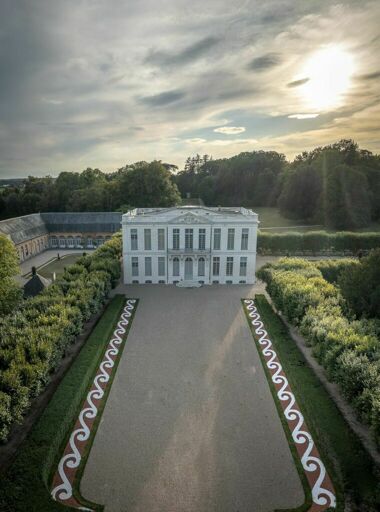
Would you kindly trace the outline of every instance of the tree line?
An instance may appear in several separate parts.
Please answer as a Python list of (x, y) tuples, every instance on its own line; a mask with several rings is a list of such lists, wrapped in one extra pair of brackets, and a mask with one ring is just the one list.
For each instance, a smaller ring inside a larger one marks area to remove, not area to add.
[(29, 177), (21, 187), (7, 187), (0, 195), (0, 218), (7, 218), (42, 211), (125, 211), (132, 207), (166, 207), (180, 203), (181, 197), (201, 198), (207, 206), (277, 206), (286, 217), (326, 226), (330, 229), (342, 230), (362, 228), (380, 219), (380, 156), (361, 148), (352, 140), (342, 140), (333, 144), (300, 154), (292, 162), (288, 162), (283, 154), (272, 151), (260, 151), (244, 152), (230, 158), (214, 159), (208, 155), (188, 157), (182, 170), (178, 172), (176, 166), (157, 161), (132, 163), (113, 173), (105, 173), (97, 169), (87, 169), (82, 172), (62, 172), (56, 179), (49, 176), (43, 178)]
[(207, 155), (188, 158), (184, 169), (176, 177), (176, 182), (182, 195), (186, 193), (201, 197), (207, 205), (278, 206), (282, 214), (286, 217), (323, 225), (332, 229), (355, 229), (367, 226), (370, 222), (380, 220), (380, 157), (362, 149), (352, 140), (342, 140), (337, 143), (300, 154), (291, 162), (287, 162), (284, 155), (271, 151), (261, 151), (245, 152), (231, 158), (214, 160)]
[(5, 219), (37, 212), (92, 211), (126, 211), (132, 207), (142, 207), (146, 206), (157, 207), (171, 206), (180, 202), (180, 195), (174, 180), (172, 171), (174, 166), (157, 161), (150, 162), (139, 162), (125, 166), (113, 173), (105, 173), (98, 169), (88, 168), (81, 172), (61, 172), (57, 178), (49, 176), (40, 178), (30, 176), (24, 181), (23, 186), (10, 187), (4, 188), (0, 196), (0, 218)]

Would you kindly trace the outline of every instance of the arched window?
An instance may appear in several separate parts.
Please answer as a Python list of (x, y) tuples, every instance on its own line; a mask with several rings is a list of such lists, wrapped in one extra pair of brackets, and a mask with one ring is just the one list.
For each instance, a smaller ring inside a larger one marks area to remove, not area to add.
[(54, 248), (58, 247), (58, 241), (57, 237), (53, 235), (53, 236), (50, 237), (50, 245), (53, 249)]
[(187, 280), (192, 280), (193, 278), (193, 259), (189, 257), (188, 256), (185, 260), (184, 279)]
[(75, 241), (75, 246), (78, 248), (82, 247), (82, 238), (80, 236), (76, 236)]
[(180, 275), (179, 260), (178, 258), (174, 258), (173, 261), (173, 276), (178, 276)]
[(61, 236), (59, 238), (59, 247), (61, 248), (65, 248), (66, 246), (66, 241), (65, 237)]
[(70, 237), (67, 238), (67, 246), (70, 248), (74, 248), (74, 238), (70, 236)]
[(202, 256), (198, 261), (198, 276), (205, 276), (205, 260)]

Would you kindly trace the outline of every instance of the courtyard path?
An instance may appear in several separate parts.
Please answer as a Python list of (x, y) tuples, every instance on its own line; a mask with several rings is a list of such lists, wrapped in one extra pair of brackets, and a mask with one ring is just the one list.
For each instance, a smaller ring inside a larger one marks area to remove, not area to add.
[(170, 286), (120, 286), (118, 291), (124, 290), (128, 297), (141, 299), (82, 478), (81, 491), (85, 498), (104, 505), (106, 512), (260, 512), (299, 506), (304, 500), (303, 491), (269, 387), (240, 302), (241, 297), (251, 297), (257, 289), (249, 286), (213, 286), (196, 289), (180, 289)]

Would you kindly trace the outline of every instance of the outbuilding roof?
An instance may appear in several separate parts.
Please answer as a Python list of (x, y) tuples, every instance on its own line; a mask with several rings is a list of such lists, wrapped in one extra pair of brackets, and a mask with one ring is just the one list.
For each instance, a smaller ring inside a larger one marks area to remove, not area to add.
[(42, 290), (51, 284), (51, 280), (48, 279), (36, 273), (24, 284), (24, 297), (33, 297), (40, 293)]
[(122, 213), (118, 212), (51, 212), (47, 213), (41, 213), (41, 216), (49, 232), (102, 232), (113, 233), (119, 231), (121, 228)]
[(19, 244), (39, 236), (46, 235), (48, 232), (47, 228), (40, 214), (37, 213), (15, 218), (0, 221), (0, 233), (8, 236), (15, 244)]

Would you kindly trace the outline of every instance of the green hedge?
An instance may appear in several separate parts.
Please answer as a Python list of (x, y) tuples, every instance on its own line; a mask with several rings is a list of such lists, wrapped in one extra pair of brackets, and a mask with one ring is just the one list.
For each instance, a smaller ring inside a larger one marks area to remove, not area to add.
[(90, 255), (81, 257), (76, 264), (67, 268), (61, 278), (34, 298), (25, 300), (16, 312), (0, 319), (0, 391), (2, 399), (0, 403), (0, 441), (6, 441), (8, 434), (13, 423), (21, 421), (31, 402), (43, 389), (49, 380), (51, 373), (56, 369), (70, 344), (74, 342), (86, 321), (101, 308), (107, 297), (110, 290), (120, 275), (121, 237), (117, 235)]
[(355, 255), (360, 251), (366, 252), (372, 249), (380, 247), (380, 232), (359, 233), (349, 232), (341, 232), (331, 233), (324, 231), (295, 232), (273, 233), (265, 231), (259, 231), (258, 236), (258, 252), (261, 254), (319, 254), (328, 253), (351, 254)]
[(315, 266), (321, 273), (324, 279), (325, 279), (330, 283), (336, 283), (341, 272), (347, 269), (349, 270), (359, 264), (359, 260), (355, 259), (347, 258), (342, 258), (337, 260), (329, 259), (322, 260), (315, 262)]
[(82, 404), (84, 396), (90, 384), (125, 303), (125, 296), (116, 296), (110, 303), (70, 368), (63, 379), (42, 415), (25, 441), (18, 450), (16, 458), (5, 474), (0, 477), (0, 511), (5, 512), (47, 512), (65, 511), (69, 509), (51, 499), (49, 489), (51, 474), (56, 468), (68, 435)]
[(348, 498), (353, 510), (359, 510), (352, 502), (368, 511), (377, 509), (380, 504), (380, 484), (376, 474), (375, 465), (369, 455), (363, 447), (360, 440), (349, 427), (344, 418), (311, 368), (306, 364), (304, 356), (292, 339), (288, 329), (274, 311), (263, 295), (255, 295), (255, 301), (256, 305), (286, 374), (290, 384), (299, 404), (329, 472), (332, 477), (338, 500), (337, 510), (345, 509), (343, 493)]
[(267, 264), (256, 274), (267, 283), (267, 289), (275, 305), (287, 318), (290, 322), (299, 327), (306, 340), (313, 348), (313, 354), (326, 369), (330, 378), (339, 384), (344, 395), (355, 408), (361, 420), (371, 425), (376, 440), (380, 447), (380, 345), (376, 323), (366, 320), (351, 320), (345, 316), (346, 304), (338, 288), (313, 272), (321, 273), (318, 267), (319, 263), (289, 258), (284, 258), (273, 264)]

